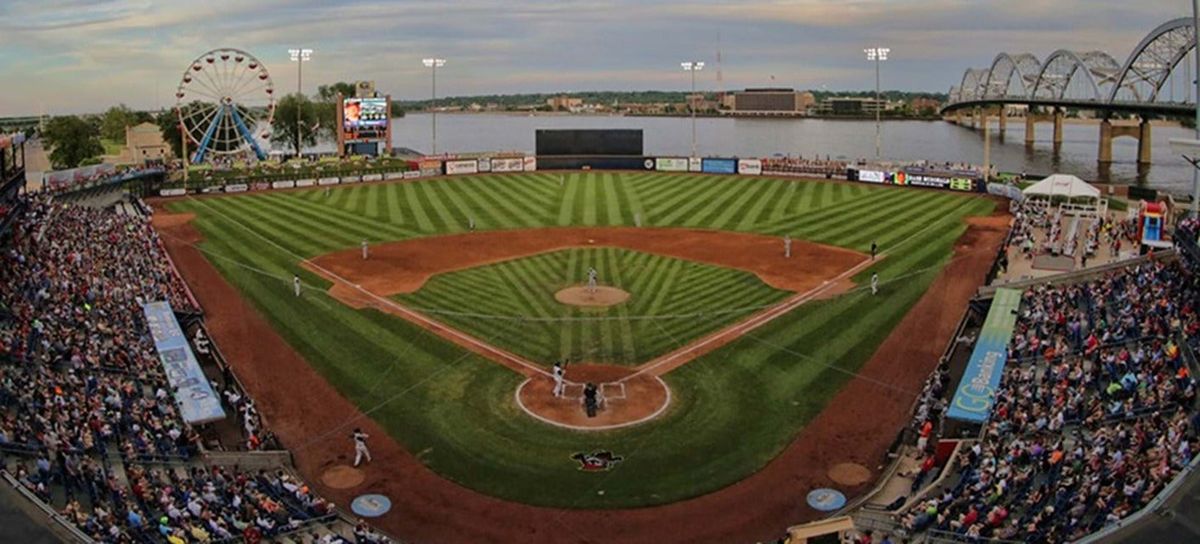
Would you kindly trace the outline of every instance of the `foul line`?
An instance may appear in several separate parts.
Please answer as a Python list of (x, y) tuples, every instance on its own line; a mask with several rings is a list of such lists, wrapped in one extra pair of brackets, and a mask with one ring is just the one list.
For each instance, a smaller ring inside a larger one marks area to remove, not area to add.
[(732, 326), (715, 332), (704, 338), (642, 365), (633, 373), (617, 381), (624, 381), (654, 370), (695, 352), (731, 334), (733, 340), (766, 324), (824, 293), (838, 282), (855, 274), (873, 264), (882, 261), (887, 255), (881, 254), (874, 259), (869, 258), (848, 269), (832, 279), (828, 280), (804, 293), (798, 294), (785, 301)]

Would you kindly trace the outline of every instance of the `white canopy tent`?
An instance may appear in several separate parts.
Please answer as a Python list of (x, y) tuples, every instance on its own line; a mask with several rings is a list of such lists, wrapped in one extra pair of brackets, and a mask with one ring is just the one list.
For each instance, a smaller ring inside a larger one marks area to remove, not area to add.
[(1045, 201), (1047, 205), (1052, 205), (1055, 200), (1061, 199), (1059, 206), (1064, 213), (1096, 217), (1107, 212), (1107, 201), (1101, 197), (1101, 191), (1097, 188), (1072, 175), (1064, 174), (1054, 174), (1024, 189), (1023, 194), (1030, 200), (1040, 200)]

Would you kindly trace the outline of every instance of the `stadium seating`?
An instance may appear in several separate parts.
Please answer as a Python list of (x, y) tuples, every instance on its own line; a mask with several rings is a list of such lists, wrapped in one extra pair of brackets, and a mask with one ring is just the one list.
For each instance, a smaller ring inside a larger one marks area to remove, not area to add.
[[(968, 444), (945, 470), (950, 472), (920, 501), (897, 516), (900, 526), (910, 534), (927, 532), (945, 540), (999, 539), (1032, 542), (1062, 542), (1077, 539), (1137, 512), (1164, 489), (1196, 456), (1197, 425), (1196, 386), (1188, 361), (1200, 338), (1200, 318), (1197, 314), (1200, 286), (1194, 271), (1197, 263), (1186, 255), (1177, 260), (1153, 259), (1074, 284), (1030, 286), (1024, 293), (1010, 354), (992, 414), (979, 440)], [(915, 426), (940, 416), (945, 388), (930, 385), (919, 403)], [(943, 383), (936, 373), (930, 384)], [(1180, 232), (1196, 227), (1185, 223)]]
[[(27, 198), (0, 257), (0, 467), (22, 488), (88, 537), (101, 542), (217, 542), (267, 537), (296, 542), (385, 542), (389, 540), (361, 524), (348, 523), (327, 503), (284, 467), (254, 472), (208, 463), (202, 436), (208, 436), (223, 450), (257, 449), (274, 441), (260, 439), (262, 422), (251, 402), (229, 374), (214, 379), (232, 421), (213, 424), (206, 429), (191, 428), (181, 418), (150, 339), (141, 308), (143, 301), (168, 300), (177, 312), (196, 314), (199, 310), (165, 255), (140, 201), (105, 201), (106, 209), (61, 203), (44, 195)], [(188, 330), (200, 360), (211, 363), (217, 356), (196, 322)], [(220, 432), (220, 425), (233, 428), (232, 432)]]

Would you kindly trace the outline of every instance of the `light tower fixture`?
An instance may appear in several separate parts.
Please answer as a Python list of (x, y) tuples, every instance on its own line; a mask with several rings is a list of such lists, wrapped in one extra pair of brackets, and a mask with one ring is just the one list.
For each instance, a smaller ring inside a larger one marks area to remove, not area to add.
[(887, 60), (890, 52), (890, 48), (882, 47), (872, 47), (864, 49), (867, 60), (875, 62), (875, 74), (876, 90), (875, 94), (876, 132), (875, 153), (877, 162), (881, 157), (881, 113), (882, 107), (880, 85), (880, 63)]
[(432, 88), (431, 95), (431, 121), (432, 143), (431, 150), (433, 155), (437, 155), (437, 109), (436, 104), (437, 94), (436, 79), (437, 69), (444, 66), (447, 61), (441, 58), (423, 58), (422, 62), (425, 67), (431, 69)]
[[(298, 70), (298, 80), (297, 91), (298, 99), (303, 95), (302, 90), (302, 67), (305, 62), (311, 61), (311, 56), (314, 51), (309, 48), (293, 48), (288, 50), (290, 61), (297, 62)], [(301, 151), (301, 138), (302, 110), (298, 100), (296, 110), (296, 125), (295, 129), (296, 139), (296, 154), (299, 158)]]
[(691, 94), (687, 97), (687, 101), (690, 112), (691, 120), (691, 152), (690, 157), (697, 157), (696, 132), (696, 117), (694, 97), (696, 92), (695, 83), (696, 72), (701, 71), (704, 67), (705, 63), (702, 61), (686, 61), (681, 63), (681, 66), (684, 70), (689, 72), (691, 77)]

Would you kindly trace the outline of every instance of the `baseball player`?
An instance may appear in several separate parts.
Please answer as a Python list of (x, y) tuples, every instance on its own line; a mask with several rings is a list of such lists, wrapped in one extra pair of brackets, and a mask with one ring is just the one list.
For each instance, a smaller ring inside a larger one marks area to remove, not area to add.
[(301, 281), (298, 275), (294, 275), (293, 279), (294, 295), (298, 298), (301, 294)]
[(877, 272), (872, 274), (871, 281), (871, 290), (873, 295), (877, 295), (878, 289), (879, 278)]
[(870, 248), (870, 256), (872, 261), (876, 260), (877, 251), (878, 247), (876, 242), (872, 241)]
[(367, 260), (369, 251), (368, 248), (369, 245), (367, 240), (363, 239), (361, 243), (362, 257), (363, 260)]
[(552, 372), (552, 376), (554, 380), (553, 396), (557, 398), (562, 397), (565, 389), (565, 369), (560, 361), (556, 361), (553, 366)]
[(634, 220), (635, 226), (640, 228), (642, 225), (641, 216), (640, 212), (635, 212), (634, 216)]
[(468, 225), (469, 231), (473, 231), (472, 232), (476, 230), (476, 226), (475, 221), (472, 217), (468, 217)]
[(559, 181), (560, 187), (564, 186), (565, 180), (565, 176), (562, 174), (560, 174), (559, 177)]
[(326, 187), (324, 191), (324, 196), (327, 198), (329, 198), (331, 194), (331, 189), (328, 187)]
[(792, 240), (789, 235), (785, 234), (784, 238), (785, 254), (785, 258), (790, 258), (791, 256), (792, 244)]
[(362, 432), (360, 428), (355, 428), (352, 434), (352, 438), (354, 442), (355, 452), (355, 458), (354, 465), (355, 467), (359, 466), (364, 456), (368, 463), (371, 462), (371, 456), (366, 443), (366, 439), (370, 437), (366, 433)]
[(589, 267), (588, 274), (588, 281), (587, 290), (589, 294), (595, 294), (597, 287), (598, 273), (594, 267)]

